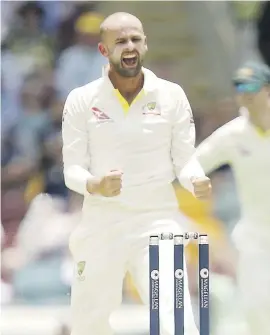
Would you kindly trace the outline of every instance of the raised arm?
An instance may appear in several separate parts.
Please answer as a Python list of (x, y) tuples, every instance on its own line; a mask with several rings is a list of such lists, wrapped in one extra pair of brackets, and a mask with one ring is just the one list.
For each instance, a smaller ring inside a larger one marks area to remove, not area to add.
[(233, 122), (230, 122), (216, 130), (216, 131), (202, 142), (198, 147), (196, 151), (196, 158), (200, 163), (205, 173), (207, 174), (213, 171), (221, 166), (225, 164), (229, 164), (231, 160), (231, 152), (232, 154), (231, 145), (231, 137)]

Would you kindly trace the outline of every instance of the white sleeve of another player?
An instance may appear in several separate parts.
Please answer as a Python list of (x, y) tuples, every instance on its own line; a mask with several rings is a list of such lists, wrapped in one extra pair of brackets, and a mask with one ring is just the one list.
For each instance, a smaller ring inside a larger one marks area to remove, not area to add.
[(202, 142), (197, 148), (195, 153), (196, 157), (200, 163), (205, 173), (207, 174), (213, 171), (221, 166), (225, 164), (229, 164), (231, 160), (231, 147), (230, 142), (231, 144), (232, 130), (232, 124), (228, 123), (218, 129), (211, 135)]
[(64, 108), (62, 122), (63, 152), (64, 174), (66, 187), (80, 194), (84, 195), (88, 193), (86, 187), (88, 179), (93, 177), (90, 172), (90, 157), (88, 151), (88, 145), (87, 124), (85, 114), (85, 109), (80, 98), (79, 100), (77, 89), (74, 89), (69, 95), (66, 101)]
[(190, 160), (185, 166), (181, 172), (183, 176), (190, 176), (192, 173), (195, 178), (197, 175), (193, 173), (194, 169), (194, 164), (199, 163), (203, 170), (206, 175), (222, 165), (230, 163), (231, 159), (231, 144), (232, 125), (229, 123), (222, 127), (217, 130), (200, 144), (197, 148), (195, 153)]

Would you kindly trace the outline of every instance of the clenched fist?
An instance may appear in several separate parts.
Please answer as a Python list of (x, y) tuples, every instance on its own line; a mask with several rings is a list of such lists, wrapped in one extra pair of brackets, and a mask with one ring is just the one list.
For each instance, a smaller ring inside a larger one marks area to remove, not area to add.
[(105, 197), (113, 197), (119, 195), (121, 191), (122, 185), (122, 172), (121, 172), (117, 170), (113, 170), (104, 176), (100, 178), (95, 178), (88, 181), (87, 185), (87, 189), (89, 193), (93, 194), (97, 194), (101, 195)]
[(206, 177), (202, 177), (198, 178), (194, 177), (191, 179), (192, 185), (193, 183), (194, 193), (195, 197), (202, 200), (206, 200), (210, 198), (212, 188), (210, 179), (209, 178), (205, 176)]

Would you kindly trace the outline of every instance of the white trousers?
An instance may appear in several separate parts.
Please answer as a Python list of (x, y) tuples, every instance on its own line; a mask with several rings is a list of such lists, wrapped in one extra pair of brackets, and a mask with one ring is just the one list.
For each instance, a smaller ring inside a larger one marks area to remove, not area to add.
[(234, 237), (236, 244), (239, 248), (239, 252), (237, 268), (237, 281), (241, 306), (247, 323), (249, 335), (270, 335), (270, 230), (270, 225), (268, 225), (267, 230), (261, 229), (260, 222), (252, 223), (241, 221), (236, 227), (234, 233)]
[[(109, 323), (109, 318), (112, 312), (119, 307), (122, 301), (122, 286), (125, 273), (129, 271), (144, 303), (149, 305), (149, 284), (148, 271), (149, 255), (148, 250), (150, 234), (165, 232), (182, 233), (177, 217), (180, 213), (164, 211), (132, 212), (117, 209), (115, 205), (105, 205), (107, 206), (93, 208), (89, 214), (85, 215), (82, 222), (71, 236), (70, 241), (70, 249), (77, 267), (73, 283), (71, 300), (72, 318), (72, 335), (109, 335), (113, 333)], [(160, 252), (160, 326), (162, 335), (174, 335), (173, 272), (173, 247), (164, 247)], [(193, 316), (188, 286), (188, 281), (185, 277), (185, 335), (198, 335)]]
[(246, 319), (250, 335), (256, 334), (257, 335), (270, 335), (270, 252), (265, 252), (261, 250), (250, 252), (248, 250), (244, 252), (240, 252), (239, 256), (238, 271), (238, 284), (243, 311)]

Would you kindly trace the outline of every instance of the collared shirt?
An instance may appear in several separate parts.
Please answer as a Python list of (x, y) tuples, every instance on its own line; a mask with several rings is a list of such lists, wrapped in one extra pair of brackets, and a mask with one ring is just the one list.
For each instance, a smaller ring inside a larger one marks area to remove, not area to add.
[(260, 223), (267, 222), (270, 224), (270, 198), (269, 194), (270, 184), (270, 136), (262, 136), (258, 133), (256, 128), (250, 123), (246, 114), (242, 113), (242, 115), (229, 122), (217, 130), (199, 145), (196, 152), (196, 156), (207, 174), (222, 165), (229, 164), (233, 170), (239, 198), (240, 199), (242, 216), (253, 223), (256, 228)]
[[(161, 185), (167, 188), (175, 178), (179, 179), (183, 186), (192, 191), (190, 176), (200, 176), (205, 175), (199, 165), (195, 163), (189, 171), (188, 175), (181, 175), (181, 170), (194, 153), (195, 129), (191, 109), (185, 93), (179, 85), (170, 82), (159, 78), (152, 72), (143, 68), (144, 78), (143, 94), (130, 105), (128, 113), (123, 113), (123, 108), (116, 95), (115, 90), (106, 72), (103, 77), (89, 84), (74, 90), (68, 95), (63, 114), (63, 149), (64, 173), (67, 187), (89, 197), (86, 188), (86, 181), (93, 176), (103, 176), (111, 170), (121, 170), (123, 174), (123, 188), (121, 194), (117, 199), (128, 199), (134, 201), (135, 189), (139, 190), (143, 193), (147, 189), (153, 189)], [(162, 194), (161, 198), (166, 200), (166, 194)]]

